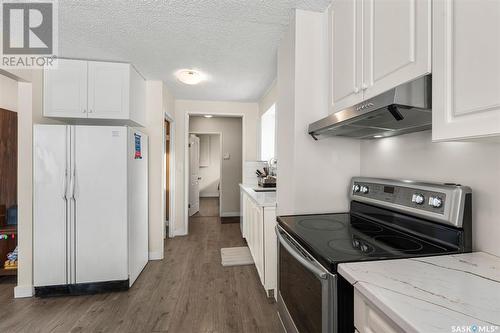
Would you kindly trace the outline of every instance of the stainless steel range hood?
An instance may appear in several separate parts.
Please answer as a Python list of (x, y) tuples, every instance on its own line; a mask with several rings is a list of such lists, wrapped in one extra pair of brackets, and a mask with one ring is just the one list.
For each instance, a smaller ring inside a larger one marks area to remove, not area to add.
[(432, 121), (431, 74), (397, 87), (361, 103), (330, 115), (309, 125), (309, 133), (315, 140), (328, 136), (341, 136), (362, 139), (369, 139), (393, 136), (430, 129)]

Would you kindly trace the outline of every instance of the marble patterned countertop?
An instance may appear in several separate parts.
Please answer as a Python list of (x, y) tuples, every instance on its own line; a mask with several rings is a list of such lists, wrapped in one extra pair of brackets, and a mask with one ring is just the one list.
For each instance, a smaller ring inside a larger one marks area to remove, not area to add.
[(258, 206), (263, 207), (275, 207), (276, 205), (276, 193), (275, 191), (269, 192), (257, 192), (252, 189), (255, 187), (257, 187), (257, 185), (253, 185), (239, 184), (240, 188), (247, 193)]
[(338, 272), (362, 294), (406, 332), (500, 332), (500, 257), (480, 252), (430, 257), (339, 264)]

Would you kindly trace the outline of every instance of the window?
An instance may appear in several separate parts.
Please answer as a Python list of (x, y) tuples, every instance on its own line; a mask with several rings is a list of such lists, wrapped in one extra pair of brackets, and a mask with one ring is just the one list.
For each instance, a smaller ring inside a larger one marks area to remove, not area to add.
[(275, 111), (275, 103), (261, 116), (261, 160), (267, 161), (274, 157), (275, 157), (275, 124), (276, 120)]

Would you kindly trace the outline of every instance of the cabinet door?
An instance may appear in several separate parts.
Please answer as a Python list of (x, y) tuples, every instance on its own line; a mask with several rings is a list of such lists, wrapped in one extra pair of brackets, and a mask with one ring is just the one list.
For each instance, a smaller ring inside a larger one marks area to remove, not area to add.
[(433, 140), (452, 140), (496, 136), (500, 135), (500, 1), (440, 0), (434, 0), (433, 6)]
[(49, 68), (44, 68), (44, 85), (43, 102), (44, 108), (43, 112), (45, 117), (58, 117), (81, 118), (87, 118), (87, 61), (62, 59), (58, 59), (58, 67), (53, 69)]
[(335, 0), (330, 8), (329, 13), (330, 62), (330, 72), (331, 76), (330, 81), (330, 95), (331, 111), (335, 112), (358, 103), (362, 101), (363, 97), (361, 89), (362, 71), (362, 32), (360, 27), (362, 26), (362, 2), (359, 0)]
[(276, 217), (276, 211), (275, 207), (266, 207), (263, 209), (264, 215), (263, 219), (264, 229), (264, 263), (265, 281), (264, 285), (266, 290), (274, 290), (274, 295), (276, 299), (277, 296), (277, 253), (278, 241), (276, 235), (275, 229), (277, 224)]
[(88, 62), (88, 90), (89, 118), (112, 119), (128, 119), (129, 115), (130, 65), (121, 63), (97, 62)]
[(431, 0), (363, 0), (363, 81), (362, 88), (365, 100), (395, 87), (401, 84), (415, 79), (431, 72)]
[(263, 215), (262, 208), (254, 204), (255, 232), (255, 264), (262, 284), (264, 285), (264, 250), (263, 219)]

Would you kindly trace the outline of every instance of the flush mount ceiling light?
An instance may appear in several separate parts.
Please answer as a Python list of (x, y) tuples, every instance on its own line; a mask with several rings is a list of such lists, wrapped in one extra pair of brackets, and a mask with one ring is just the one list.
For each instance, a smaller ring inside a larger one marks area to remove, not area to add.
[(204, 115), (205, 118), (211, 118), (214, 116), (212, 115)]
[(191, 85), (195, 85), (198, 84), (204, 80), (205, 80), (205, 75), (204, 75), (199, 71), (192, 69), (181, 69), (176, 72), (175, 75), (179, 81), (185, 84)]

